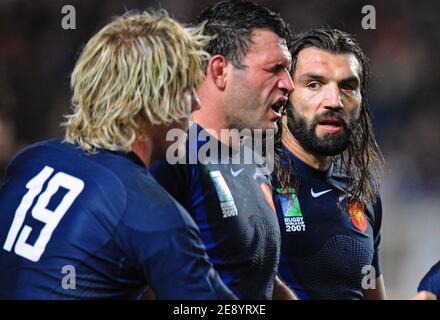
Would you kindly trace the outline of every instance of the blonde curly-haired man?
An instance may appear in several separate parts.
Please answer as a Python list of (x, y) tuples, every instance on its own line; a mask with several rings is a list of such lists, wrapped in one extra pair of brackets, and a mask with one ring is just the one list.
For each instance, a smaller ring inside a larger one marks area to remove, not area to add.
[(113, 20), (89, 40), (78, 59), (71, 78), (73, 111), (67, 118), (65, 139), (44, 141), (29, 147), (15, 157), (7, 168), (4, 183), (0, 190), (0, 241), (3, 247), (0, 251), (0, 299), (53, 299), (138, 298), (149, 286), (159, 299), (228, 299), (234, 297), (221, 281), (209, 262), (195, 224), (186, 211), (165, 192), (145, 169), (151, 161), (164, 157), (168, 143), (165, 138), (166, 132), (173, 128), (187, 129), (190, 112), (199, 107), (195, 93), (203, 77), (202, 66), (209, 56), (203, 49), (209, 39), (203, 35), (203, 27), (186, 28), (171, 18), (165, 12), (153, 13), (127, 14)]

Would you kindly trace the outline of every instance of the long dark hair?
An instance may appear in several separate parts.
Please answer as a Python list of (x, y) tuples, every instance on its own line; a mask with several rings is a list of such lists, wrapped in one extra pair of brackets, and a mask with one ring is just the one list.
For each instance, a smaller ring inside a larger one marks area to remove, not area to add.
[[(356, 41), (350, 34), (336, 29), (320, 28), (295, 35), (289, 47), (292, 57), (292, 75), (294, 72), (299, 52), (307, 47), (313, 47), (337, 54), (344, 53), (351, 53), (357, 58), (362, 68), (362, 72), (360, 76), (361, 84), (360, 90), (362, 99), (359, 119), (352, 135), (350, 143), (347, 149), (333, 158), (335, 172), (344, 176), (348, 182), (346, 191), (351, 201), (364, 201), (373, 203), (378, 195), (384, 163), (384, 159), (379, 148), (374, 135), (367, 95), (369, 76), (369, 70), (368, 59)], [(275, 180), (282, 189), (286, 190), (292, 186), (298, 187), (300, 181), (293, 162), (283, 163), (281, 159), (288, 159), (282, 147), (283, 126), (281, 124), (275, 138)]]

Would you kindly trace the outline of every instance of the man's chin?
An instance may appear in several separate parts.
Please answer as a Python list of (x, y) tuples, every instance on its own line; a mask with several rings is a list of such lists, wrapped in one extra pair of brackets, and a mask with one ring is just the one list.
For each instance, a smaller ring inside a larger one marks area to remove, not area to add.
[(275, 122), (265, 128), (267, 130), (274, 130), (274, 132), (277, 132), (279, 128), (278, 125), (278, 124), (279, 123)]
[(275, 132), (278, 131), (279, 127), (279, 121), (278, 120), (274, 121), (269, 121), (261, 125), (260, 129), (267, 130), (274, 130)]
[(279, 129), (278, 128), (277, 124), (271, 123), (267, 123), (265, 124), (250, 126), (243, 128), (244, 127), (239, 128), (240, 132), (242, 130), (249, 130), (252, 132), (259, 131), (274, 130), (275, 132)]
[(348, 148), (349, 144), (347, 141), (337, 141), (321, 140), (321, 142), (319, 146), (315, 146), (317, 150), (314, 151), (318, 151), (318, 154), (325, 156), (335, 156), (342, 153), (343, 152)]
[(344, 132), (336, 134), (326, 134), (322, 136), (315, 135), (314, 139), (309, 140), (311, 138), (305, 140), (301, 137), (296, 137), (305, 148), (311, 152), (323, 156), (333, 156), (337, 155), (341, 153), (347, 149), (349, 145), (349, 140), (344, 136)]

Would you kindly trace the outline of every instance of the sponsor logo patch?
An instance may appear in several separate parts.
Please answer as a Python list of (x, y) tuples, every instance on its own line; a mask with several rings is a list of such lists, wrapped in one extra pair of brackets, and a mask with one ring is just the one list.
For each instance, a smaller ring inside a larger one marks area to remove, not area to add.
[(238, 211), (233, 198), (230, 190), (226, 183), (226, 182), (220, 171), (210, 171), (209, 174), (210, 177), (213, 182), (215, 188), (219, 199), (223, 215), (223, 218), (227, 218), (239, 215), (238, 214)]

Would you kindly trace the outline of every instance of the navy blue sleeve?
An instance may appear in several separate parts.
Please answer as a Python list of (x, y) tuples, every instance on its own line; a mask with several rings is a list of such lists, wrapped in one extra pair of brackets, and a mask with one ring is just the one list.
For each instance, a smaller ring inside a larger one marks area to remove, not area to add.
[(381, 236), (382, 214), (382, 206), (381, 199), (382, 198), (378, 197), (375, 204), (373, 206), (375, 220), (374, 221), (374, 228), (373, 232), (374, 238), (374, 253), (373, 260), (372, 264), (376, 271), (376, 277), (380, 276), (382, 272), (381, 270), (380, 257), (379, 255), (380, 251)]
[(139, 212), (140, 207), (128, 210), (119, 233), (125, 237), (124, 246), (131, 253), (140, 269), (138, 271), (152, 288), (158, 299), (236, 299), (228, 288), (224, 285), (219, 276), (210, 263), (203, 244), (199, 235), (199, 230), (195, 223), (188, 213), (159, 186), (157, 190), (150, 190), (150, 197), (157, 200), (148, 206), (149, 214), (144, 215)]
[(421, 281), (418, 287), (418, 292), (423, 291), (428, 291), (436, 295), (438, 300), (439, 298), (440, 300), (440, 261), (434, 265), (424, 277)]

